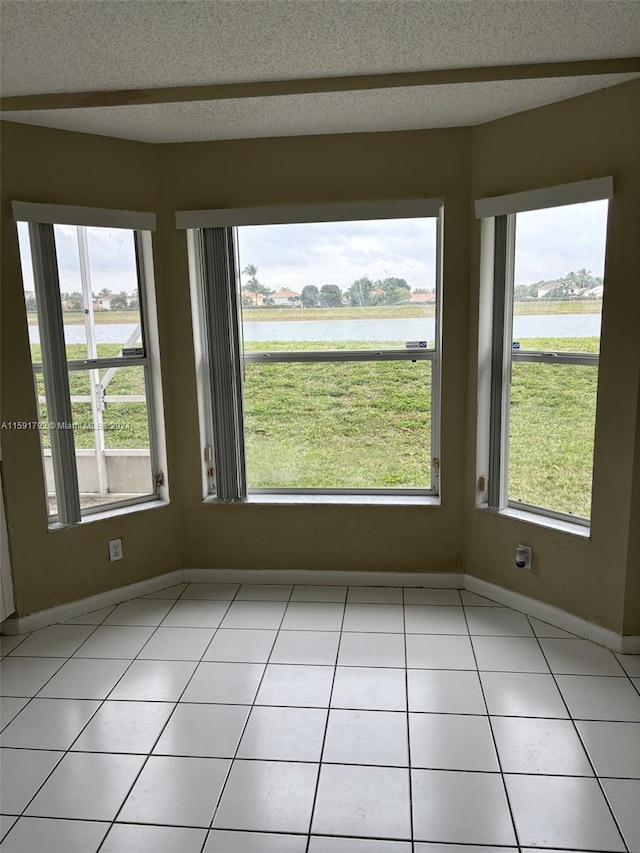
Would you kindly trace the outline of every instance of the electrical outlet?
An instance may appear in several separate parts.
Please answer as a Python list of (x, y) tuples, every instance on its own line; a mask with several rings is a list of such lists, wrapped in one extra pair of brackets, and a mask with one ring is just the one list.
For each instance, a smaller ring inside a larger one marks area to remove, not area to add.
[(119, 538), (117, 539), (109, 540), (109, 557), (110, 561), (115, 561), (122, 560), (123, 558), (122, 540)]
[(515, 563), (516, 567), (520, 569), (531, 570), (532, 556), (532, 548), (529, 546), (519, 544), (516, 548), (516, 554)]

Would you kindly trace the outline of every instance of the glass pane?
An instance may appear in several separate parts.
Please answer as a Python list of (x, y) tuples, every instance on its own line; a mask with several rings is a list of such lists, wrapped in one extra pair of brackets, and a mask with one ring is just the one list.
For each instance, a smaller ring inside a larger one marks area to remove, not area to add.
[(130, 367), (124, 366), (112, 370), (90, 371), (69, 371), (69, 377), (81, 508), (85, 510), (97, 506), (150, 494), (153, 490), (145, 384), (145, 368), (141, 366)]
[(97, 356), (102, 357), (120, 355), (123, 347), (142, 347), (140, 308), (134, 234), (132, 230), (90, 227), (86, 229), (91, 273), (91, 285), (93, 296), (93, 312), (97, 345)]
[(77, 226), (54, 225), (54, 233), (55, 239), (61, 302), (63, 315), (64, 336), (67, 359), (79, 359), (88, 357), (86, 323), (89, 309), (88, 300), (83, 296), (78, 245)]
[(371, 362), (246, 364), (244, 391), (246, 454), (248, 487), (315, 488), (430, 488), (431, 398), (431, 362), (403, 362)]
[(512, 365), (508, 499), (584, 518), (590, 517), (597, 381), (597, 367), (539, 364), (517, 362)]
[(435, 338), (436, 219), (432, 218), (315, 223), (238, 227), (238, 238), (243, 330), (245, 349), (271, 351), (289, 349), (319, 350), (405, 348), (408, 342), (433, 347)]
[(37, 363), (41, 361), (41, 355), (38, 312), (35, 290), (29, 235), (28, 224), (24, 222), (17, 222), (17, 228), (24, 294), (27, 317), (32, 363)]
[(587, 203), (519, 213), (516, 219), (513, 340), (515, 349), (599, 352), (608, 201), (596, 201)]
[(57, 515), (57, 496), (53, 468), (49, 423), (49, 418), (43, 374), (40, 370), (36, 370), (34, 377), (35, 389), (38, 401), (38, 422), (43, 458), (48, 513), (49, 517)]
[[(65, 339), (68, 359), (120, 356), (123, 347), (141, 347), (139, 296), (133, 230), (54, 225), (58, 261)], [(81, 256), (86, 258), (87, 264), (82, 275)]]

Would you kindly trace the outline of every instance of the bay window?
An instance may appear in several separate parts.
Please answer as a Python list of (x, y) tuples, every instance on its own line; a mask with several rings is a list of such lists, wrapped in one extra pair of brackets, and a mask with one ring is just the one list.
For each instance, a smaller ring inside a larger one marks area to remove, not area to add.
[(17, 222), (35, 387), (38, 403), (38, 421), (30, 425), (40, 430), (49, 522), (69, 525), (99, 511), (167, 497), (160, 380), (157, 348), (150, 235), (156, 221), (153, 214), (112, 211), (14, 202), (14, 215)]
[(250, 495), (415, 495), (437, 495), (439, 486), (440, 270), (443, 207), (438, 200), (373, 204), (312, 206), (288, 209), (196, 211), (177, 214), (178, 227), (188, 229), (197, 333), (196, 354), (201, 385), (201, 420), (205, 492), (225, 501), (243, 501)]
[(612, 179), (605, 178), (536, 191), (476, 201), (476, 213), (482, 220), (482, 270), (481, 293), (479, 429), (478, 434), (478, 502), (495, 511), (515, 509), (589, 526), (591, 506), (601, 316), (605, 286), (605, 253), (608, 201), (612, 194)]

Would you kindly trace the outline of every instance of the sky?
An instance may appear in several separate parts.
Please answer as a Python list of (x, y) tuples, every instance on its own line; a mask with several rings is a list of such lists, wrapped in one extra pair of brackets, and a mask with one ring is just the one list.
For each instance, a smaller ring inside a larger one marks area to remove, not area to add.
[[(344, 291), (359, 278), (369, 276), (373, 281), (390, 277), (404, 278), (412, 288), (433, 288), (435, 284), (435, 219), (399, 219), (371, 221), (318, 223), (291, 225), (245, 226), (238, 228), (240, 270), (251, 264), (257, 267), (257, 279), (272, 290), (287, 288), (300, 292), (305, 285), (337, 284)], [(542, 280), (554, 280), (584, 267), (596, 276), (603, 276), (607, 201), (597, 201), (583, 204), (517, 214), (515, 284), (527, 284)], [(92, 291), (96, 294), (105, 287), (116, 293), (123, 291), (133, 293), (136, 287), (135, 258), (132, 233), (121, 229), (87, 228), (88, 234)], [(76, 231), (74, 226), (55, 226), (61, 290), (71, 292), (81, 290)], [(25, 290), (34, 291), (26, 223), (18, 223)], [(447, 238), (445, 215), (445, 243)]]
[[(337, 284), (344, 292), (358, 279), (367, 276), (373, 281), (393, 277), (405, 279), (412, 288), (435, 288), (436, 219), (431, 218), (260, 226), (243, 226), (238, 229), (240, 271), (251, 263), (258, 268), (257, 279), (273, 291), (284, 287), (299, 292), (307, 285)], [(243, 283), (249, 278), (242, 275)]]
[[(87, 227), (87, 236), (91, 285), (92, 292), (96, 294), (105, 288), (110, 290), (115, 294), (124, 291), (132, 295), (137, 289), (137, 279), (133, 232), (124, 229)], [(77, 231), (76, 226), (54, 225), (59, 270), (60, 288), (62, 292), (81, 292), (81, 286)], [(18, 222), (18, 230), (25, 291), (34, 291), (33, 276), (28, 237), (28, 224)]]
[(585, 268), (598, 277), (603, 277), (608, 201), (596, 201), (582, 204), (519, 213), (516, 218), (516, 248), (514, 278), (515, 284), (530, 284), (538, 281), (559, 279), (570, 272)]

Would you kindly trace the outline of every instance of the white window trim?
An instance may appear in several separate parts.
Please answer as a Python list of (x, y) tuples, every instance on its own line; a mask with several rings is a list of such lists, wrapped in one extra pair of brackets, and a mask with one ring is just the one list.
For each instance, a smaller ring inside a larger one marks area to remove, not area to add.
[[(442, 308), (443, 201), (439, 199), (420, 200), (370, 202), (266, 208), (185, 211), (176, 213), (176, 227), (187, 231), (194, 326), (194, 346), (198, 379), (198, 401), (201, 443), (203, 497), (208, 502), (269, 502), (271, 497), (276, 502), (306, 502), (351, 503), (351, 498), (369, 497), (375, 502), (409, 501), (413, 498), (438, 504), (440, 489), (440, 431)], [(216, 497), (216, 472), (212, 462), (215, 452), (213, 388), (210, 378), (215, 337), (206, 320), (207, 285), (204, 279), (202, 240), (197, 237), (200, 229), (216, 228), (231, 231), (237, 226), (252, 224), (295, 224), (303, 222), (374, 220), (416, 217), (435, 218), (437, 222), (436, 251), (436, 307), (434, 348), (430, 350), (358, 350), (285, 352), (240, 354), (240, 362), (311, 362), (382, 361), (390, 360), (431, 361), (431, 487), (413, 489), (247, 488), (245, 467), (242, 459), (242, 480), (237, 491), (227, 483), (222, 486), (226, 498)]]
[(176, 212), (176, 226), (178, 230), (255, 225), (350, 221), (393, 218), (437, 217), (442, 207), (442, 199), (417, 199), (415, 200), (396, 200), (369, 202), (356, 202), (267, 207), (194, 210)]
[(14, 220), (32, 223), (118, 228), (140, 231), (156, 231), (156, 215), (152, 212), (128, 211), (86, 207), (13, 201), (12, 205)]
[[(151, 230), (155, 228), (155, 214), (58, 205), (36, 204), (14, 201), (12, 205), (15, 222), (28, 222), (43, 355), (47, 347), (50, 354), (33, 371), (44, 373), (49, 421), (71, 423), (72, 417), (68, 379), (68, 372), (109, 367), (144, 367), (151, 468), (154, 479), (154, 492), (81, 510), (80, 504), (73, 429), (50, 430), (51, 452), (56, 486), (57, 516), (49, 516), (49, 529), (54, 530), (81, 523), (89, 519), (138, 508), (150, 502), (169, 502), (162, 388), (159, 358), (157, 318), (153, 269)], [(54, 231), (54, 226), (62, 224), (78, 226), (121, 228), (134, 231), (140, 303), (140, 315), (145, 355), (117, 359), (103, 358), (68, 361), (66, 355)], [(44, 452), (41, 445), (44, 472)], [(161, 472), (161, 482), (155, 482)]]
[[(613, 193), (613, 179), (609, 177), (475, 201), (476, 217), (481, 219), (480, 295), (478, 353), (478, 405), (475, 503), (477, 508), (582, 536), (589, 536), (591, 519), (508, 499), (509, 448), (509, 412), (511, 367), (514, 362), (528, 362), (552, 364), (568, 364), (599, 367), (599, 354), (592, 353), (549, 351), (513, 351), (512, 344), (515, 241), (516, 213), (599, 200), (611, 200)], [(496, 247), (500, 239), (506, 242), (503, 257)]]
[(479, 219), (483, 219), (505, 215), (600, 200), (611, 200), (613, 196), (613, 180), (612, 176), (607, 176), (590, 180), (577, 182), (510, 194), (479, 199), (475, 201), (475, 216)]

